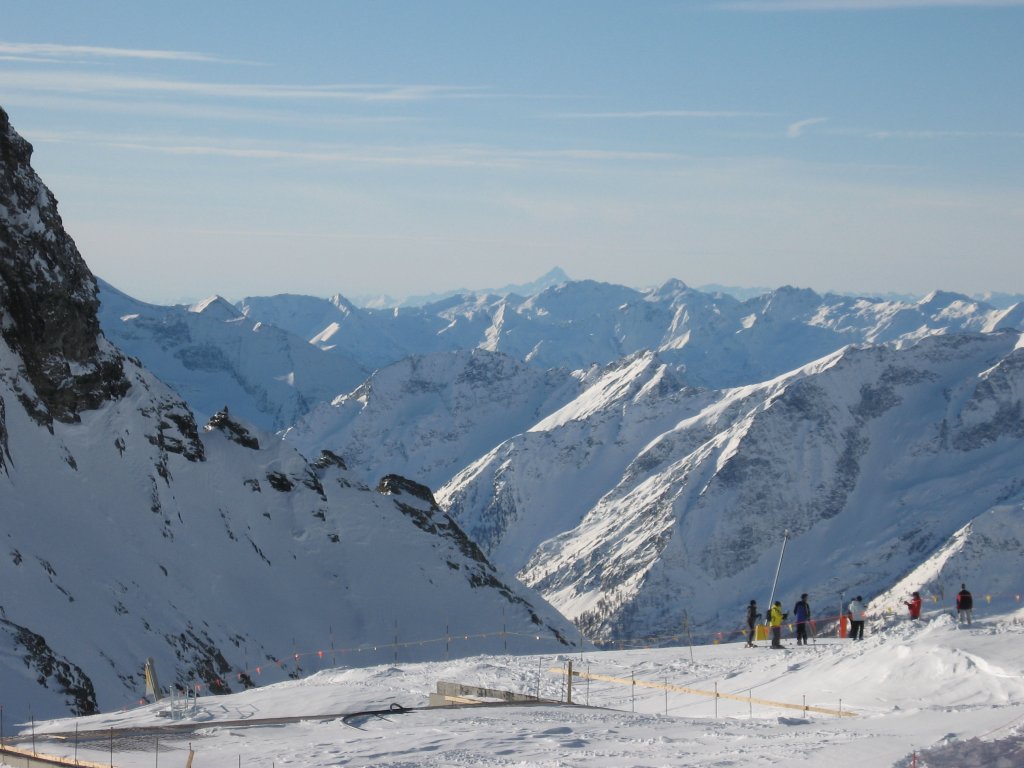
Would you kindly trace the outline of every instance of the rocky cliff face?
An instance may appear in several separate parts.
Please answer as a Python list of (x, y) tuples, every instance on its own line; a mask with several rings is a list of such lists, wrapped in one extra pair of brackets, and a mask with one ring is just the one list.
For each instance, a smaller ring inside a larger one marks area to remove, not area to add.
[[(0, 684), (6, 716), (13, 720), (115, 709), (136, 702), (143, 692), (142, 664), (152, 655), (165, 681), (216, 693), (300, 676), (330, 663), (359, 664), (438, 658), (445, 648), (434, 643), (445, 620), (467, 640), (459, 652), (564, 648), (571, 626), (535, 594), (498, 575), (452, 520), (406, 481), (390, 481), (378, 494), (349, 475), (340, 456), (324, 452), (316, 463), (240, 418), (229, 398), (201, 432), (187, 404), (134, 358), (123, 355), (98, 332), (95, 281), (61, 224), (52, 196), (28, 165), (32, 148), (14, 132), (3, 113), (0, 150), (0, 529)], [(229, 314), (213, 301), (200, 309), (217, 315)]]
[(0, 266), (0, 331), (9, 347), (20, 356), (27, 385), (17, 386), (18, 397), (39, 423), (78, 421), (81, 411), (96, 408), (101, 402), (124, 395), (128, 388), (120, 355), (102, 340), (97, 314), (96, 282), (71, 239), (63, 229), (55, 199), (30, 166), (32, 146), (12, 129), (6, 111), (0, 109)]

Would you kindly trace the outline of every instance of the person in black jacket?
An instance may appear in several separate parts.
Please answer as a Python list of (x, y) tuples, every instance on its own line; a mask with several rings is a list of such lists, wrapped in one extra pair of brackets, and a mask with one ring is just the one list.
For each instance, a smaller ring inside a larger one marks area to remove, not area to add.
[(956, 605), (958, 613), (958, 621), (965, 622), (970, 626), (972, 618), (973, 599), (971, 594), (966, 588), (965, 584), (961, 584), (961, 590), (956, 597)]
[(793, 611), (795, 618), (796, 625), (797, 645), (807, 645), (807, 628), (811, 618), (811, 612), (809, 604), (807, 600), (808, 596), (805, 592), (801, 598), (795, 605)]
[(757, 621), (760, 617), (755, 600), (751, 600), (747, 609), (746, 619), (749, 630), (748, 640), (745, 647), (755, 647), (754, 643)]

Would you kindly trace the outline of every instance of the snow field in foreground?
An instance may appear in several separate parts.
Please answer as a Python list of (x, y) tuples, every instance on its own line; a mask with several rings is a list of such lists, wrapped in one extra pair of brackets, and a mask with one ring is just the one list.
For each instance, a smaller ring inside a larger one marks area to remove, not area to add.
[[(862, 642), (821, 639), (808, 647), (746, 649), (741, 643), (693, 647), (674, 648), (587, 653), (581, 656), (483, 656), (454, 661), (325, 671), (306, 679), (221, 697), (201, 697), (194, 718), (202, 730), (185, 737), (160, 736), (149, 732), (112, 757), (115, 766), (183, 765), (189, 745), (195, 750), (194, 768), (217, 765), (270, 766), (540, 766), (741, 766), (778, 765), (907, 766), (915, 750), (922, 766), (1020, 765), (1024, 730), (1024, 612), (978, 619), (971, 628), (957, 626), (947, 614), (922, 622), (899, 621), (876, 629)], [(548, 671), (571, 660), (579, 671), (701, 689), (792, 703), (845, 709), (859, 716), (843, 718), (727, 700), (714, 698), (577, 679), (573, 699), (591, 707), (537, 706), (445, 709), (360, 717), (345, 725), (340, 719), (316, 720), (314, 716), (387, 708), (392, 702), (407, 707), (424, 707), (438, 680), (564, 698), (564, 677)], [(166, 724), (163, 703), (105, 715), (35, 724), (38, 751), (72, 755), (73, 744), (45, 741), (44, 733)], [(243, 727), (226, 721), (310, 715), (301, 723)], [(78, 758), (109, 762), (107, 740), (79, 745)], [(29, 743), (27, 729), (22, 729), (22, 745)]]

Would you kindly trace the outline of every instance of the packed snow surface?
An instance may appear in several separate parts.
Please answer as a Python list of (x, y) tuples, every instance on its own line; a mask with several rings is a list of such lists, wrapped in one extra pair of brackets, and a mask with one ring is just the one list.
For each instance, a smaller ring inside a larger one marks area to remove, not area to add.
[[(1024, 752), (1024, 609), (1007, 614), (977, 617), (972, 626), (958, 625), (947, 612), (934, 611), (916, 622), (890, 616), (871, 624), (864, 642), (822, 636), (803, 648), (788, 643), (783, 651), (745, 647), (742, 643), (545, 656), (479, 656), (452, 661), (323, 670), (311, 677), (221, 697), (201, 697), (181, 722), (197, 725), (187, 735), (138, 730), (128, 742), (117, 735), (114, 766), (183, 765), (190, 747), (196, 752), (193, 765), (292, 766), (586, 766), (592, 768), (631, 766), (910, 766), (915, 752), (920, 766), (1020, 766)], [(74, 742), (50, 740), (46, 734), (101, 731), (94, 742), (80, 736), (77, 758), (110, 761), (108, 728), (166, 726), (167, 701), (113, 714), (35, 724), (36, 749), (51, 754), (73, 754)], [(440, 680), (565, 700), (564, 668), (571, 659), (577, 672), (636, 680), (638, 685), (576, 679), (573, 707), (557, 704), (421, 709)], [(666, 684), (738, 696), (739, 700), (645, 687)], [(388, 709), (396, 704), (414, 711), (341, 718), (346, 713)], [(803, 705), (853, 713), (852, 717), (802, 710)], [(256, 724), (260, 719), (308, 717), (294, 722)], [(19, 744), (30, 747), (30, 728), (22, 726)], [(757, 700), (787, 703), (796, 708), (759, 704)]]

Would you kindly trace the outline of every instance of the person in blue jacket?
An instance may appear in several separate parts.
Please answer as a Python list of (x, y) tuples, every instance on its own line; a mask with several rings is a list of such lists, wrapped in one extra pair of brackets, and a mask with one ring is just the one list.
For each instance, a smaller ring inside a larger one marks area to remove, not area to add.
[(808, 596), (805, 592), (794, 606), (793, 613), (795, 618), (796, 628), (797, 645), (807, 645), (807, 631), (811, 616), (811, 610), (807, 600)]

